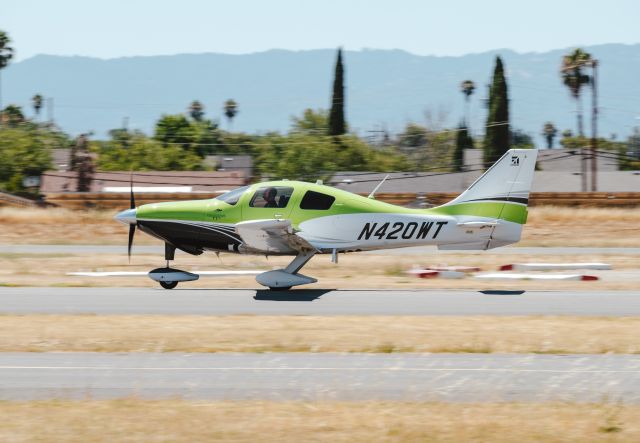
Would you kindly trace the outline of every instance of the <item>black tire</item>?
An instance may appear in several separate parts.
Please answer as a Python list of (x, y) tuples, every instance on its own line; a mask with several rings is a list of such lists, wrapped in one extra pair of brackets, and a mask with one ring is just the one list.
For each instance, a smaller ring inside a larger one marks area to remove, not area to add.
[(165, 281), (159, 281), (160, 285), (165, 289), (174, 289), (178, 284), (178, 282), (176, 281), (169, 281), (171, 282)]
[(287, 291), (291, 289), (291, 286), (287, 287), (270, 287), (268, 288), (272, 291)]

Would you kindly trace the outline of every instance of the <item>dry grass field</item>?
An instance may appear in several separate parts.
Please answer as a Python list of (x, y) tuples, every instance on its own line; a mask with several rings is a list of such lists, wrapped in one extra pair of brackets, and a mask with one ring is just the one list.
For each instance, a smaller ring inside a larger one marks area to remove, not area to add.
[[(600, 247), (640, 247), (640, 230), (637, 225), (640, 218), (640, 209), (607, 208), (532, 207), (520, 246), (577, 246)], [(1, 208), (0, 215), (1, 243), (8, 244), (126, 244), (127, 228), (112, 219), (116, 211), (72, 211), (64, 209), (27, 209)], [(145, 235), (137, 235), (136, 244), (156, 244), (157, 241)]]
[(604, 403), (600, 404), (571, 404), (561, 403), (539, 404), (506, 403), (502, 404), (462, 404), (375, 402), (323, 402), (319, 403), (250, 401), (240, 402), (191, 402), (179, 400), (147, 401), (135, 399), (108, 401), (60, 401), (0, 402), (0, 441), (16, 443), (29, 442), (51, 443), (146, 442), (191, 442), (218, 441), (247, 442), (369, 442), (373, 441), (396, 442), (516, 442), (583, 443), (640, 441), (640, 406)]
[(466, 317), (392, 316), (154, 316), (34, 315), (2, 315), (0, 319), (0, 352), (26, 351), (31, 352), (71, 351), (84, 352), (362, 352), (385, 353), (395, 352), (540, 353), (640, 353), (640, 318), (548, 317), (529, 316), (509, 317), (470, 316)]

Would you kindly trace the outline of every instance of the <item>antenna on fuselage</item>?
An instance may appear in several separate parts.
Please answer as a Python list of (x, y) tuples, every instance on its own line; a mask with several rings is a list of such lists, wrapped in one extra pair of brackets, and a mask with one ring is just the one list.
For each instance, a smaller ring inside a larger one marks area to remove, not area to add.
[(374, 196), (377, 191), (387, 179), (389, 176), (389, 174), (387, 174), (382, 180), (372, 191), (368, 196), (369, 199), (375, 199), (375, 196)]

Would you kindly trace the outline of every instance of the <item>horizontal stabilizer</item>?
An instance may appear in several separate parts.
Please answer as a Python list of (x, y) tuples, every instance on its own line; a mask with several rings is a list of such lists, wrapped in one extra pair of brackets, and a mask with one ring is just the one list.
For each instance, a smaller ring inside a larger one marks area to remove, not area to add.
[(478, 242), (462, 243), (458, 243), (442, 244), (438, 245), (438, 250), (487, 250), (488, 248), (489, 240), (483, 240), (485, 241)]

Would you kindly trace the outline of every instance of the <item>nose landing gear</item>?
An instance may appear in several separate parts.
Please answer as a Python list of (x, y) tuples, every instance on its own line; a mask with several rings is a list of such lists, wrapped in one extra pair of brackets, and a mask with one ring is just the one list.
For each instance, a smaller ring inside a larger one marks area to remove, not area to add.
[(168, 243), (165, 243), (165, 259), (168, 265), (164, 268), (158, 268), (149, 272), (148, 276), (153, 280), (158, 282), (163, 289), (173, 289), (182, 281), (193, 281), (199, 279), (199, 275), (177, 269), (169, 268), (170, 261), (174, 260), (176, 247)]

